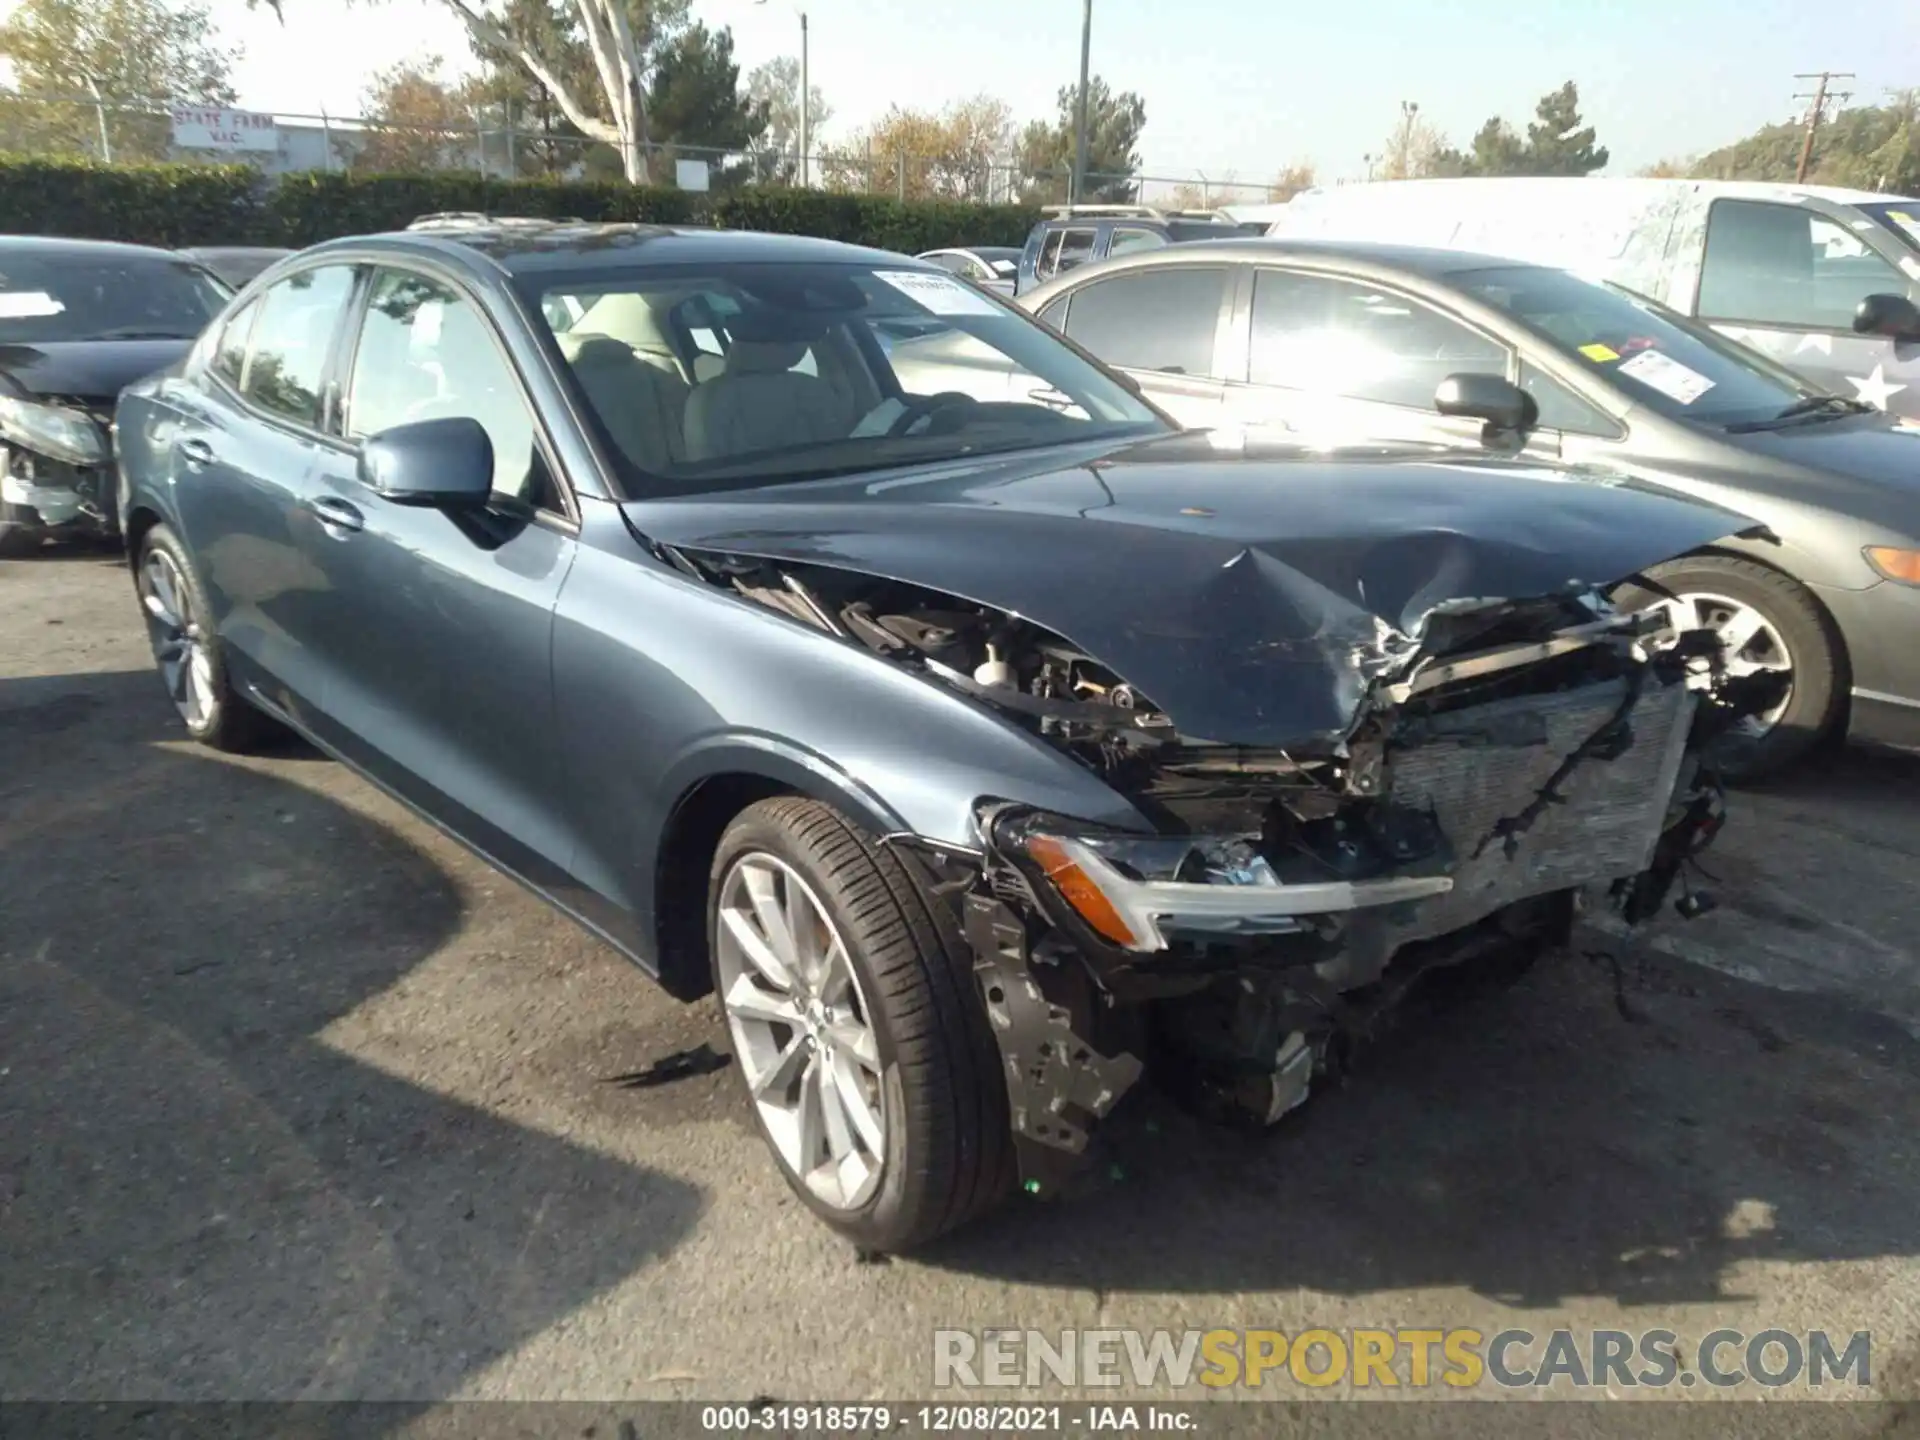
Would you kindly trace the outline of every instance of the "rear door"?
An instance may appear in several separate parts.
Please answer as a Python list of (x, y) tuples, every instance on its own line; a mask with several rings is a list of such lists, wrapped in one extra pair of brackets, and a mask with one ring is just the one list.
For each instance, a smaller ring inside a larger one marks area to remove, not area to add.
[(349, 308), (357, 272), (348, 264), (321, 264), (286, 275), (231, 317), (198, 384), (179, 391), (182, 417), (172, 444), (176, 518), (199, 562), (214, 620), (236, 677), (303, 722), (323, 703), (329, 676), (308, 640), (326, 625), (327, 585), (307, 556), (313, 517), (306, 507), (334, 396), (332, 363)]
[(1432, 406), (1438, 383), (1453, 373), (1486, 373), (1513, 379), (1514, 356), (1507, 346), (1409, 293), (1363, 279), (1260, 266), (1253, 275), (1245, 355), (1224, 406), (1233, 423), (1335, 441), (1371, 439), (1478, 445), (1483, 428), (1480, 421), (1441, 416)]
[(1903, 415), (1920, 416), (1920, 345), (1854, 333), (1851, 321), (1861, 299), (1872, 293), (1902, 294), (1920, 302), (1920, 285), (1850, 224), (1801, 204), (1719, 198), (1710, 205), (1694, 313), (1724, 333), (1755, 347), (1834, 393)]
[(1050, 305), (1042, 317), (1100, 359), (1134, 377), (1154, 402), (1190, 429), (1219, 425), (1224, 391), (1220, 370), (1231, 311), (1233, 266), (1165, 264), (1092, 280), (1072, 291), (1063, 316)]
[[(569, 793), (555, 736), (550, 657), (553, 610), (578, 546), (573, 506), (510, 354), (479, 302), (448, 276), (385, 265), (370, 274), (343, 376), (342, 420), (318, 459), (307, 554), (329, 588), (328, 625), (314, 639), (333, 676), (323, 738), (388, 786), (499, 862), (545, 887), (560, 885), (575, 845), (563, 798)], [(436, 510), (391, 504), (357, 478), (361, 440), (399, 424), (454, 415), (478, 419), (493, 441), (497, 505), (485, 530)]]

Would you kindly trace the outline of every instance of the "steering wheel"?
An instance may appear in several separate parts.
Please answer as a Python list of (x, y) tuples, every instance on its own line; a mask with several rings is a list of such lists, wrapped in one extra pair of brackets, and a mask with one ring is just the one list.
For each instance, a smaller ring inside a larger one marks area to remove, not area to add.
[[(948, 391), (905, 401), (905, 409), (886, 430), (887, 438), (903, 438), (919, 420), (933, 418), (936, 412), (956, 406), (977, 407), (980, 403), (976, 398), (963, 392)], [(931, 422), (928, 433), (933, 433)]]

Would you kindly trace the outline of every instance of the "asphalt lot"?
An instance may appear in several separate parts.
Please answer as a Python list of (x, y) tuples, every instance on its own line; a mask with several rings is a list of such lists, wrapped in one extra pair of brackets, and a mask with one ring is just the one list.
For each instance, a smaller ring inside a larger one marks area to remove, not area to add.
[(1625, 951), (1603, 934), (1506, 990), (1471, 997), (1375, 1055), (1367, 1071), (1259, 1140), (1201, 1129), (1151, 1094), (1130, 1105), (1113, 1136), (1124, 1174), (1071, 1206), (1028, 1201), (923, 1257), (862, 1264), (787, 1197), (726, 1071), (645, 1090), (610, 1079), (722, 1034), (711, 1006), (679, 1007), (619, 958), (336, 766), (296, 747), (268, 758), (217, 758), (177, 738), (118, 559), (89, 555), (0, 565), (0, 1396), (12, 1398), (904, 1398), (928, 1394), (935, 1327), (1573, 1327), (1670, 1328), (1694, 1339), (1716, 1328), (1871, 1330), (1878, 1393), (1914, 1394), (1920, 1293), (1920, 1010), (1913, 874), (1920, 851), (1920, 762), (1850, 754), (1735, 802), (1735, 817), (1712, 859), (1724, 908)]

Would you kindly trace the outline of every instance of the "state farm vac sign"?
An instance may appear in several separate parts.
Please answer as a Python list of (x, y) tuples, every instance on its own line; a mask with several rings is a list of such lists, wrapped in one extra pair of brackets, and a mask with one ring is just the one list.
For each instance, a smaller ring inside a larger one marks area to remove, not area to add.
[(214, 107), (183, 107), (172, 110), (172, 141), (176, 148), (233, 152), (277, 152), (279, 141), (274, 116)]

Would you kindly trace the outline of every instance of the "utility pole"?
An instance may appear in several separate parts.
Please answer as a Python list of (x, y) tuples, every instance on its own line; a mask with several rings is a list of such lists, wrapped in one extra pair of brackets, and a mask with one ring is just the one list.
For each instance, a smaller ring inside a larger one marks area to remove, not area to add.
[(1084, 193), (1088, 155), (1090, 38), (1091, 30), (1092, 0), (1083, 0), (1083, 23), (1076, 125), (1076, 158), (1070, 186), (1069, 204), (1081, 203)]
[(1831, 80), (1856, 78), (1852, 72), (1824, 72), (1796, 74), (1796, 80), (1813, 79), (1818, 82), (1812, 94), (1795, 94), (1795, 100), (1809, 100), (1803, 143), (1796, 170), (1795, 183), (1804, 183), (1810, 168), (1816, 134), (1829, 100), (1844, 101), (1851, 98), (1851, 92), (1830, 95), (1828, 87)]
[(799, 171), (801, 188), (807, 188), (810, 182), (810, 102), (808, 17), (803, 9), (799, 14), (801, 39), (799, 91), (799, 138), (800, 160)]

